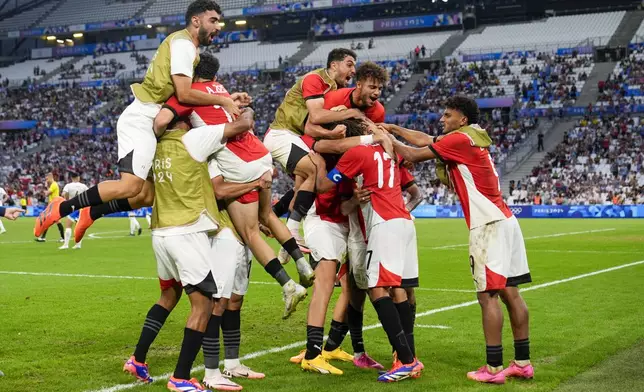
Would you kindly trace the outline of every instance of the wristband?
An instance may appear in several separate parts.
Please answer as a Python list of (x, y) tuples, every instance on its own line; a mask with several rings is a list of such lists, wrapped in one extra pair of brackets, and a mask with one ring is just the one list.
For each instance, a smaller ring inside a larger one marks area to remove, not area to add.
[(374, 139), (373, 135), (362, 135), (364, 136), (360, 136), (360, 144), (363, 145), (369, 145), (374, 144)]

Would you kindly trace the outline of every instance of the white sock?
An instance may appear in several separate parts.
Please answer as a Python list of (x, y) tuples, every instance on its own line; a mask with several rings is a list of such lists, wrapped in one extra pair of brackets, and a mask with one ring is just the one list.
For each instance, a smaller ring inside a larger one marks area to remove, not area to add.
[(131, 235), (135, 234), (135, 232), (136, 228), (135, 228), (137, 223), (135, 218), (134, 217), (130, 217), (130, 233)]
[(69, 244), (71, 236), (72, 231), (71, 228), (67, 228), (65, 229), (64, 240), (64, 246), (68, 248)]
[(301, 222), (295, 221), (291, 219), (288, 219), (286, 223), (287, 228), (291, 231), (291, 233), (299, 233)]
[(146, 215), (146, 219), (149, 227), (150, 225), (151, 227), (151, 215)]
[(237, 357), (237, 359), (225, 359), (224, 362), (224, 367), (227, 369), (231, 369), (241, 365), (240, 361)]
[(221, 376), (221, 372), (219, 368), (215, 369), (210, 369), (206, 368), (205, 371), (205, 377), (206, 379), (214, 377)]
[(4, 231), (6, 230), (1, 220), (0, 221), (0, 231)]
[(80, 249), (82, 245), (82, 240), (76, 244), (76, 248), (77, 247)]

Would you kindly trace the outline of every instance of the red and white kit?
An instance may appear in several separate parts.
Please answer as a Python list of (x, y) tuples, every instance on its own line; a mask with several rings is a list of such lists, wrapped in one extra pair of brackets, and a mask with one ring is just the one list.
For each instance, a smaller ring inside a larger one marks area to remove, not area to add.
[(474, 146), (474, 141), (465, 133), (454, 132), (447, 135), (429, 147), (441, 161), (447, 164), (450, 181), (459, 197), (470, 233), (469, 247), (472, 272), (477, 292), (493, 290), (497, 290), (531, 281), (523, 236), (517, 220), (503, 200), (498, 175), (488, 149)]
[[(223, 131), (225, 124), (233, 121), (232, 116), (223, 108), (217, 105), (211, 106), (186, 106), (179, 103), (174, 95), (164, 106), (174, 111), (177, 117), (188, 117), (194, 128), (184, 136), (183, 140), (187, 150), (194, 159), (200, 162), (215, 159), (219, 169), (226, 181), (238, 183), (247, 183), (256, 180), (265, 172), (272, 169), (272, 159), (270, 153), (258, 138), (251, 132), (245, 132), (227, 140), (223, 139)], [(217, 82), (202, 82), (200, 83), (193, 83), (192, 88), (212, 94), (231, 97), (224, 86)], [(237, 199), (243, 203), (258, 201), (258, 194), (255, 190)], [(205, 126), (218, 126), (214, 131), (212, 127)]]
[(366, 283), (367, 288), (382, 287), (398, 287), (418, 283), (418, 263), (415, 227), (405, 206), (401, 188), (401, 173), (399, 165), (378, 145), (354, 147), (344, 154), (335, 168), (329, 173), (328, 178), (337, 183), (345, 177), (351, 179), (361, 176), (362, 188), (372, 191), (371, 202), (362, 205), (360, 212), (364, 218), (367, 243), (364, 269), (358, 265), (353, 269), (354, 275), (360, 270), (366, 271), (366, 277), (356, 276), (356, 283)]

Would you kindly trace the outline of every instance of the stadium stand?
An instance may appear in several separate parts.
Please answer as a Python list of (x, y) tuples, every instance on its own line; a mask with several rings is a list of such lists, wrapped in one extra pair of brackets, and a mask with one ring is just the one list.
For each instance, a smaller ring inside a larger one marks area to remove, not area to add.
[[(0, 69), (1, 80), (8, 79), (12, 84), (16, 84), (27, 79), (36, 80), (40, 79), (43, 75), (43, 71), (45, 74), (53, 71), (69, 60), (70, 59), (43, 59), (39, 60), (30, 60), (23, 62), (14, 64), (10, 66)], [(36, 75), (36, 70), (39, 70), (38, 75)]]
[(212, 47), (208, 50), (212, 53), (219, 59), (221, 70), (227, 72), (253, 69), (278, 68), (278, 59), (280, 55), (285, 59), (291, 56), (297, 52), (301, 42), (294, 42), (278, 43), (270, 44), (257, 41), (249, 42), (237, 43), (218, 48)]
[(61, 1), (66, 1), (64, 0), (56, 1), (47, 2), (41, 5), (0, 21), (0, 31), (10, 31), (24, 29), (29, 27), (49, 12)]
[[(640, 116), (630, 117), (623, 115), (616, 118), (586, 117), (578, 121), (574, 128), (567, 132), (562, 143), (546, 156), (539, 166), (534, 168), (532, 174), (522, 182), (517, 183), (510, 191), (508, 203), (515, 204), (629, 204), (644, 203), (644, 154), (643, 146), (644, 130)], [(535, 203), (537, 194), (541, 199), (541, 203)]]
[[(184, 15), (190, 0), (157, 0), (150, 8), (143, 13), (143, 17), (163, 16), (170, 15)], [(236, 9), (253, 6), (257, 3), (257, 0), (222, 0), (218, 2), (225, 14), (226, 10), (231, 9)]]
[(465, 94), (475, 98), (489, 98), (503, 96), (514, 96), (524, 102), (524, 106), (531, 108), (557, 108), (572, 104), (582, 88), (593, 67), (591, 55), (557, 56), (539, 54), (535, 56), (525, 56), (496, 61), (484, 61), (459, 63), (455, 58), (442, 69), (429, 73), (419, 81), (412, 94), (405, 98), (397, 110), (398, 113), (418, 113), (428, 110), (437, 110), (441, 98), (450, 94)]
[(618, 106), (641, 104), (644, 93), (642, 89), (642, 84), (644, 84), (644, 52), (640, 49), (636, 49), (630, 57), (617, 63), (612, 73), (608, 77), (606, 81), (601, 81), (598, 83), (599, 95), (597, 105), (602, 106)]
[(368, 42), (369, 38), (355, 39), (345, 39), (321, 42), (312, 53), (307, 56), (302, 62), (303, 65), (320, 65), (326, 63), (326, 58), (330, 50), (337, 47), (344, 47), (349, 48), (352, 42), (356, 44), (363, 43), (364, 49), (356, 50), (358, 57), (358, 61), (373, 60), (391, 60), (406, 59), (410, 57), (410, 53), (418, 46), (425, 46), (429, 54), (438, 49), (449, 37), (453, 33), (449, 32), (443, 32), (441, 33), (430, 33), (374, 37), (374, 45), (372, 49), (369, 49)]
[(129, 19), (146, 4), (146, 1), (129, 1), (125, 2), (105, 0), (67, 0), (54, 12), (38, 24), (42, 27), (48, 27), (74, 25), (80, 23), (85, 23), (105, 21), (116, 21)]
[(552, 17), (540, 22), (512, 24), (486, 27), (481, 34), (471, 34), (457, 49), (457, 53), (477, 53), (506, 52), (520, 50), (532, 50), (543, 51), (569, 47), (575, 47), (586, 42), (590, 42), (594, 45), (607, 44), (609, 39), (615, 32), (625, 14), (624, 11)]
[(630, 42), (632, 44), (644, 43), (644, 21), (642, 21), (642, 22), (632, 38)]

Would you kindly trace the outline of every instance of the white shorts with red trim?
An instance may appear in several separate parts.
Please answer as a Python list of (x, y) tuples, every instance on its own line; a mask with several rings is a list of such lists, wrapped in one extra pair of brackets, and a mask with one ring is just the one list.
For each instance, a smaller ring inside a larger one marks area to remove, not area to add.
[(527, 260), (527, 256), (522, 232), (516, 217), (513, 216), (507, 219), (490, 223), (470, 230), (469, 248), (470, 256), (470, 264), (477, 292), (482, 292), (516, 286), (523, 283), (531, 282), (531, 278)]
[(303, 224), (305, 241), (311, 252), (312, 257), (317, 261), (324, 260), (335, 260), (344, 263), (347, 252), (347, 239), (349, 231), (348, 223), (336, 223), (322, 220), (319, 215), (313, 214), (308, 214)]
[(292, 173), (300, 160), (310, 152), (309, 148), (299, 135), (289, 130), (285, 130), (269, 129), (264, 137), (264, 144), (271, 154), (273, 159), (282, 165), (287, 173)]
[(414, 287), (418, 285), (418, 258), (415, 227), (413, 221), (401, 218), (386, 221), (371, 227), (367, 244), (365, 266), (368, 288), (383, 287)]
[(165, 236), (152, 235), (152, 241), (153, 249), (157, 263), (157, 271), (162, 291), (180, 282), (184, 287), (193, 286), (208, 292), (214, 295), (223, 289), (222, 281), (218, 270), (211, 267), (214, 256), (211, 249), (210, 240), (205, 232), (197, 232), (188, 234)]

